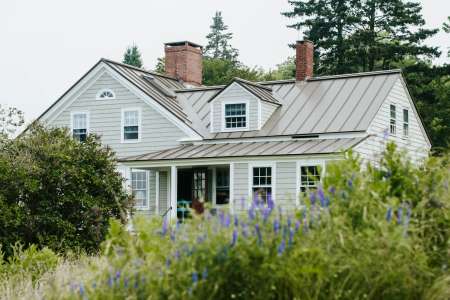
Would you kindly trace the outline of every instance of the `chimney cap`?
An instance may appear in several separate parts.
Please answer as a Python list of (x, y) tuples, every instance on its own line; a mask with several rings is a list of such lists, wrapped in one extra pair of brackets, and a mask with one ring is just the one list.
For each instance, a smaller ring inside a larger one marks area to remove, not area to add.
[(190, 46), (195, 48), (199, 48), (201, 49), (204, 47), (200, 45), (186, 40), (186, 41), (171, 42), (163, 44), (167, 47), (182, 46)]
[(304, 40), (297, 40), (296, 43), (298, 44), (309, 43), (314, 44), (311, 40), (307, 39), (302, 39)]

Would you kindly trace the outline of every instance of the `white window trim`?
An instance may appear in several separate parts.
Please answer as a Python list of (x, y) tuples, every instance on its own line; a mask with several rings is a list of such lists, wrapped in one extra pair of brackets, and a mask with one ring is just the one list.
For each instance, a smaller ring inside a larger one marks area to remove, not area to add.
[(276, 202), (276, 187), (277, 183), (276, 178), (276, 162), (269, 161), (265, 162), (261, 161), (263, 162), (252, 162), (248, 163), (248, 193), (250, 200), (248, 204), (249, 208), (253, 202), (253, 168), (256, 167), (271, 167), (271, 182), (272, 196), (272, 200), (275, 204)]
[[(396, 103), (390, 103), (389, 106), (389, 134), (392, 136), (396, 136), (398, 132), (397, 120), (398, 114), (398, 108)], [(391, 106), (394, 106), (395, 108), (395, 119), (392, 118), (391, 115)], [(391, 132), (391, 121), (394, 120), (394, 125), (395, 129), (394, 133)]]
[(131, 169), (130, 172), (130, 187), (131, 193), (133, 193), (132, 184), (132, 173), (137, 172), (145, 172), (146, 176), (147, 192), (147, 205), (143, 206), (134, 205), (134, 208), (137, 210), (149, 210), (150, 208), (150, 196), (149, 171), (147, 170), (135, 169)]
[[(241, 100), (230, 100), (222, 101), (221, 123), (221, 130), (224, 132), (249, 131), (249, 123), (250, 122), (249, 117), (249, 111), (250, 109), (249, 104), (249, 100), (245, 99)], [(233, 128), (226, 128), (225, 115), (225, 105), (227, 105), (228, 104), (245, 104), (246, 106), (246, 116), (245, 114), (246, 120), (246, 125), (245, 127)]]
[[(408, 107), (402, 107), (402, 128), (401, 126), (402, 133), (401, 135), (403, 139), (408, 139), (410, 135), (410, 120), (411, 116), (410, 111)], [(404, 110), (408, 111), (408, 122), (405, 122), (404, 115)], [(405, 136), (404, 128), (404, 124), (407, 124), (408, 126), (408, 131), (406, 135)]]
[(90, 116), (89, 111), (72, 111), (70, 114), (70, 132), (71, 136), (73, 136), (74, 124), (74, 115), (81, 114), (87, 115), (86, 116), (86, 134), (89, 135), (90, 131)]
[[(135, 107), (131, 108), (123, 108), (121, 111), (121, 143), (138, 143), (142, 141), (142, 111), (140, 107)], [(124, 137), (124, 118), (125, 112), (129, 112), (130, 111), (137, 111), (138, 113), (138, 139), (136, 140), (125, 140)]]
[(322, 183), (326, 170), (326, 165), (325, 161), (321, 160), (303, 160), (301, 161), (297, 161), (296, 164), (296, 199), (295, 199), (297, 208), (298, 207), (302, 207), (303, 206), (300, 200), (301, 194), (301, 167), (310, 166), (320, 166), (321, 170), (320, 177), (320, 183)]
[[(96, 96), (96, 100), (111, 100), (116, 99), (116, 95), (114, 91), (112, 89), (106, 88), (104, 89), (102, 89), (97, 92)], [(106, 98), (100, 98), (100, 95), (105, 92), (110, 92), (113, 96), (114, 97)]]

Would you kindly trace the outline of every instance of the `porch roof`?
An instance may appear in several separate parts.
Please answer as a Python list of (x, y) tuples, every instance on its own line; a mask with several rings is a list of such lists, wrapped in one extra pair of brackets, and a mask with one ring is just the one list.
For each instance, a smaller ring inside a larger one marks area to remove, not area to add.
[(337, 153), (351, 149), (367, 137), (354, 137), (352, 138), (320, 139), (315, 139), (283, 141), (249, 142), (221, 143), (195, 144), (183, 145), (177, 147), (151, 153), (123, 158), (119, 161), (125, 162), (136, 161), (152, 161), (169, 160), (188, 159), (211, 158), (238, 157), (267, 156), (309, 155), (318, 154), (328, 154)]

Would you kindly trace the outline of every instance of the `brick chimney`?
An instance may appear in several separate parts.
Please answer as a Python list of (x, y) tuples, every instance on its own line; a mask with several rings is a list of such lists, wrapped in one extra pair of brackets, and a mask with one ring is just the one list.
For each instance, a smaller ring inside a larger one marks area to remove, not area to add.
[(314, 53), (314, 43), (308, 40), (301, 41), (297, 41), (296, 46), (296, 81), (303, 81), (309, 78), (313, 77)]
[(165, 46), (165, 70), (167, 74), (175, 77), (181, 80), (188, 85), (198, 86), (202, 85), (202, 46), (196, 44), (188, 41), (180, 41), (182, 42), (166, 43)]

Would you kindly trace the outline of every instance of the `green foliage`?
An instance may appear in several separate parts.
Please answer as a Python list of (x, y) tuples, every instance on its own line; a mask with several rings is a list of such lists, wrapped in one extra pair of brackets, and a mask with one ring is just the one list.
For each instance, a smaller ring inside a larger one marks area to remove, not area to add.
[(87, 141), (82, 143), (75, 141), (68, 133), (66, 129), (46, 129), (39, 125), (34, 125), (24, 134), (13, 140), (4, 140), (0, 145), (0, 241), (7, 256), (11, 255), (13, 251), (12, 245), (19, 242), (25, 246), (33, 244), (59, 251), (78, 248), (91, 252), (96, 251), (105, 236), (110, 218), (118, 218), (125, 219), (123, 212), (130, 207), (130, 200), (123, 189), (122, 180), (115, 168), (115, 157), (111, 149), (103, 147), (95, 136), (88, 137)]
[(360, 71), (370, 71), (380, 69), (388, 69), (393, 63), (401, 61), (409, 55), (435, 57), (439, 55), (437, 48), (423, 45), (422, 42), (436, 33), (439, 29), (423, 29), (425, 22), (421, 13), (421, 3), (404, 0), (367, 0), (363, 1), (347, 0), (330, 1), (326, 0), (313, 1), (305, 0), (289, 1), (292, 7), (291, 11), (283, 13), (287, 17), (295, 19), (295, 23), (288, 26), (303, 31), (305, 36), (316, 44), (316, 69), (319, 74), (335, 74)]
[(158, 73), (163, 74), (165, 73), (165, 58), (163, 57), (161, 57), (157, 59), (157, 63), (155, 67), (154, 71)]
[[(443, 27), (444, 32), (449, 33), (450, 33), (450, 16), (447, 18), (448, 22), (449, 23), (445, 23), (444, 22)], [(450, 57), (450, 50), (448, 50), (447, 56)]]
[(263, 73), (262, 71), (256, 68), (251, 68), (239, 63), (234, 62), (230, 60), (223, 59), (205, 58), (203, 61), (203, 85), (216, 85), (227, 84), (231, 82), (233, 78), (237, 77), (248, 80), (254, 81), (258, 81), (261, 77)]
[(172, 224), (156, 219), (134, 218), (134, 233), (129, 233), (118, 221), (112, 221), (108, 237), (103, 244), (103, 254), (98, 261), (82, 267), (77, 276), (71, 276), (41, 289), (41, 296), (48, 299), (149, 299), (413, 299), (448, 299), (450, 218), (450, 197), (448, 192), (449, 164), (448, 158), (433, 158), (422, 166), (413, 166), (393, 145), (389, 145), (379, 167), (363, 166), (350, 152), (346, 160), (328, 165), (324, 185), (302, 202), (303, 206), (300, 210), (281, 213), (270, 200), (267, 205), (255, 201), (247, 211), (233, 215), (225, 211), (195, 217), (184, 224)]
[(0, 139), (2, 138), (9, 137), (15, 134), (18, 127), (24, 124), (24, 116), (23, 112), (13, 107), (3, 107), (0, 103)]
[(143, 64), (140, 52), (136, 44), (128, 47), (127, 48), (125, 53), (124, 54), (122, 63), (126, 64), (140, 68), (144, 65)]
[(232, 32), (227, 32), (228, 26), (224, 24), (222, 13), (218, 10), (213, 18), (213, 22), (211, 26), (210, 25), (211, 32), (206, 36), (208, 43), (205, 48), (204, 51), (205, 56), (209, 58), (226, 60), (228, 61), (237, 62), (238, 50), (234, 48), (229, 44), (233, 36)]

